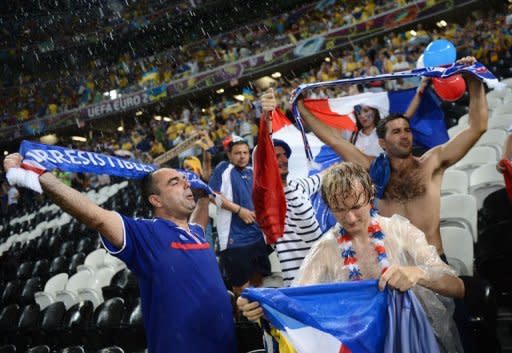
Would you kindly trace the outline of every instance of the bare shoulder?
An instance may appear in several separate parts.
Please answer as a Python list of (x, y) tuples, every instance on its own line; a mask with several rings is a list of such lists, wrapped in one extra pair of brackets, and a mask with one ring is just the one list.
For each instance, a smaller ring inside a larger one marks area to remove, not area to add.
[(432, 173), (435, 173), (442, 167), (441, 162), (441, 156), (443, 145), (439, 145), (430, 149), (421, 156), (416, 158), (422, 167), (426, 172), (429, 171)]

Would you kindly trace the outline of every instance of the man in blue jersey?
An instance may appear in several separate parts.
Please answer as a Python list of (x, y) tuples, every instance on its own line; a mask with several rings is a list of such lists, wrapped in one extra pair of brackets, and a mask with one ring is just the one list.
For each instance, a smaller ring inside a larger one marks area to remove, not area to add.
[[(43, 191), (61, 208), (89, 227), (100, 232), (105, 246), (110, 253), (122, 259), (137, 276), (139, 281), (142, 308), (149, 353), (225, 352), (234, 353), (236, 349), (232, 309), (228, 294), (222, 280), (214, 254), (204, 236), (204, 230), (207, 220), (208, 197), (201, 195), (196, 204), (190, 185), (182, 173), (170, 168), (162, 168), (146, 176), (142, 183), (144, 196), (152, 207), (155, 217), (151, 219), (133, 219), (97, 206), (84, 195), (65, 185), (54, 176), (41, 170), (38, 180)], [(18, 154), (11, 154), (4, 159), (5, 172), (30, 173), (20, 168), (22, 157)], [(22, 178), (17, 180), (17, 185), (28, 187)]]
[(257, 287), (261, 285), (263, 277), (269, 275), (271, 271), (267, 248), (261, 230), (255, 222), (254, 206), (252, 200), (253, 176), (253, 169), (248, 165), (250, 157), (249, 147), (246, 141), (236, 135), (229, 144), (227, 152), (230, 163), (224, 161), (215, 168), (209, 182), (210, 187), (223, 196), (223, 201), (217, 209), (217, 228), (221, 252), (220, 257), (222, 265), (235, 294), (239, 295), (245, 286), (251, 285)]

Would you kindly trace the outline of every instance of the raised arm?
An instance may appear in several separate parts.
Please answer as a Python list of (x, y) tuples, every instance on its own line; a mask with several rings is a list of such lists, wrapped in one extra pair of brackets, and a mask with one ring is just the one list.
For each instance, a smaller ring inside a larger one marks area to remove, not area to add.
[(344, 161), (356, 163), (368, 170), (373, 159), (374, 158), (363, 153), (348, 141), (343, 138), (338, 130), (327, 125), (315, 117), (304, 105), (303, 100), (298, 100), (298, 107), (302, 117), (307, 123), (316, 136), (323, 142), (332, 148), (336, 153), (342, 157)]
[[(433, 151), (437, 150), (439, 153), (439, 167), (447, 168), (459, 161), (471, 148), (478, 140), (483, 133), (487, 130), (488, 118), (488, 107), (483, 83), (472, 75), (465, 75), (470, 97), (468, 126), (443, 145), (436, 147)], [(472, 64), (476, 60), (473, 58), (465, 58), (458, 62)]]
[(430, 81), (430, 79), (426, 77), (425, 77), (423, 78), (422, 78), (421, 82), (416, 91), (416, 93), (409, 105), (404, 115), (406, 118), (411, 119), (414, 115), (420, 105), (423, 94)]
[[(39, 178), (39, 182), (44, 192), (63, 210), (87, 226), (99, 232), (115, 246), (119, 248), (123, 245), (123, 227), (121, 219), (115, 212), (104, 209), (95, 204), (83, 194), (68, 186), (63, 183), (51, 173), (43, 173)], [(7, 173), (10, 168), (20, 168), (22, 156), (16, 153), (6, 157), (4, 161), (4, 169)]]
[[(190, 218), (190, 223), (195, 223), (200, 225), (205, 231), (209, 221), (209, 215), (208, 211), (209, 201), (209, 196), (204, 192), (200, 192), (199, 196), (196, 203), (196, 206)], [(196, 194), (198, 191), (193, 190)]]

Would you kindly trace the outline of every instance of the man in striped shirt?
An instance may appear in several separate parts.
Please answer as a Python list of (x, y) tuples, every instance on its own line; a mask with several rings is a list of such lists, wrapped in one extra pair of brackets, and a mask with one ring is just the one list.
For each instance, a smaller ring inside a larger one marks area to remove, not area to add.
[[(284, 286), (290, 286), (295, 278), (304, 259), (314, 242), (320, 238), (322, 234), (321, 227), (317, 220), (315, 210), (312, 205), (310, 197), (320, 189), (322, 175), (320, 173), (309, 177), (296, 179), (287, 181), (288, 173), (288, 160), (291, 154), (291, 149), (287, 143), (278, 139), (273, 139), (275, 153), (287, 204), (284, 233), (282, 237), (278, 239), (275, 248), (282, 268), (283, 282)], [(273, 110), (277, 104), (272, 88), (261, 97), (261, 103), (264, 111), (269, 112)], [(272, 123), (267, 114), (267, 123), (270, 131), (272, 131)]]

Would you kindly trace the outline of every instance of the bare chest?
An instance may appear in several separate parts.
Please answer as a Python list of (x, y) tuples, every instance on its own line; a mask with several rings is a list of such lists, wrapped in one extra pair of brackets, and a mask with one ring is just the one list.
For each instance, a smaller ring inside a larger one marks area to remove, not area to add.
[(424, 196), (427, 190), (427, 179), (423, 170), (418, 167), (412, 167), (410, 168), (404, 168), (400, 170), (393, 170), (388, 184), (384, 193), (384, 199), (391, 201), (402, 203), (408, 202)]

